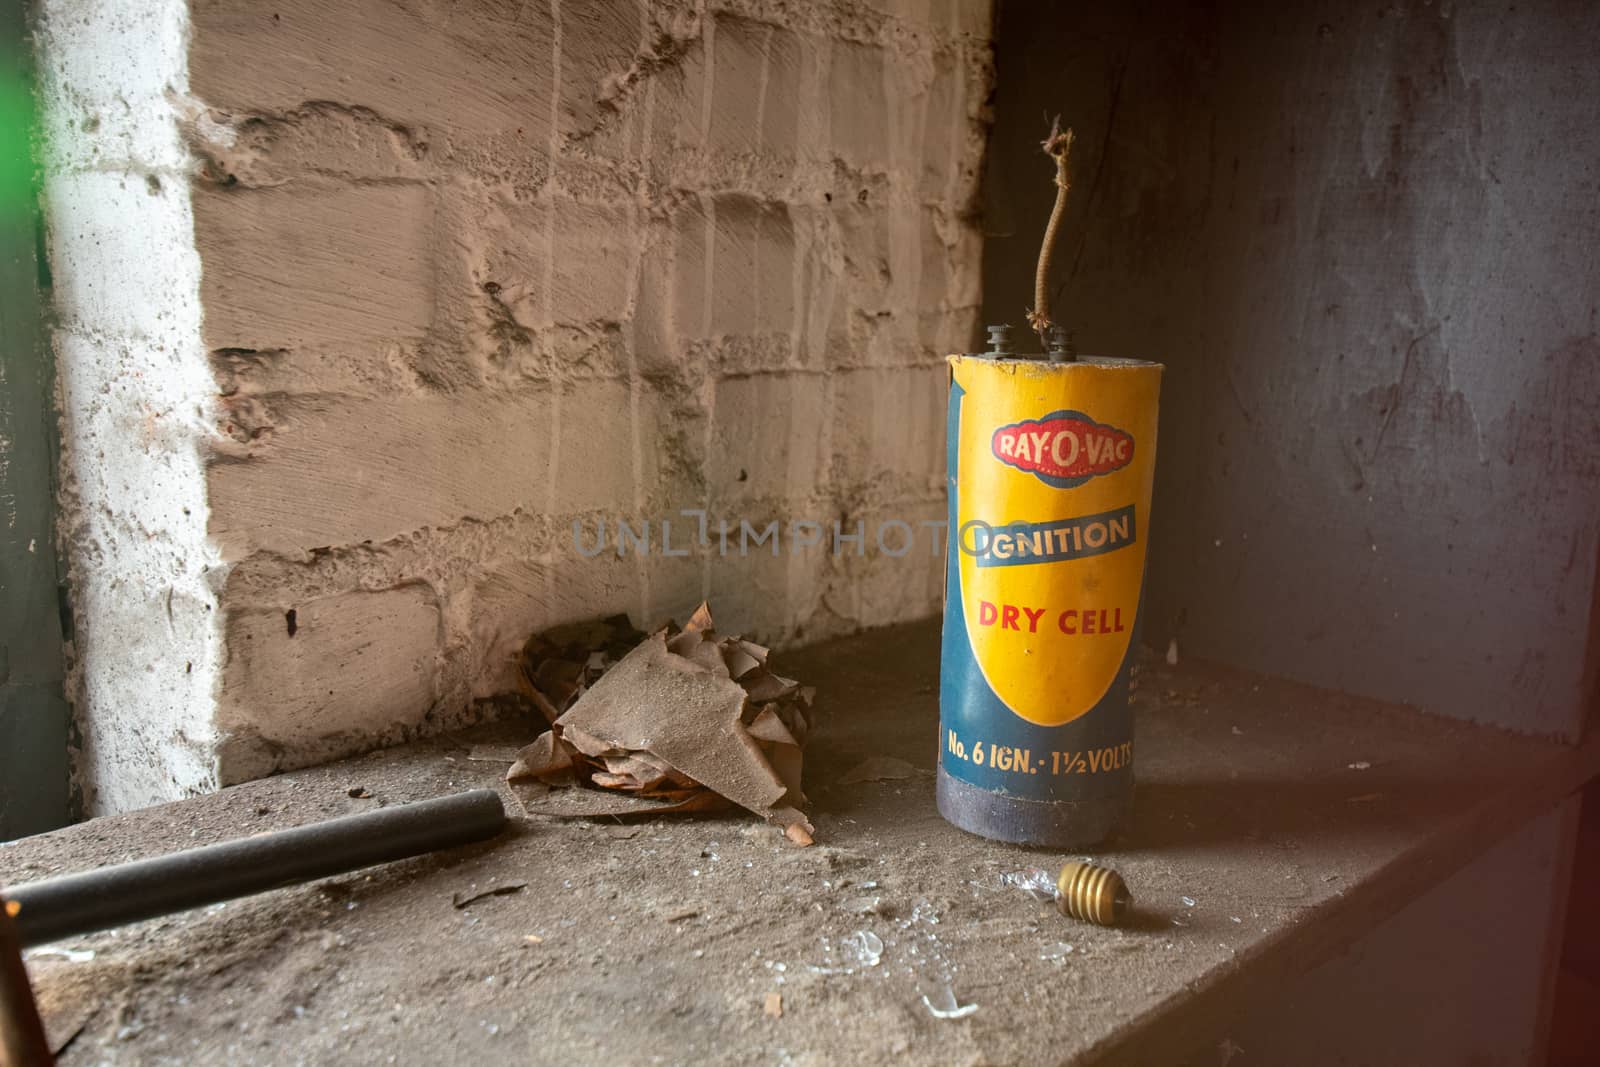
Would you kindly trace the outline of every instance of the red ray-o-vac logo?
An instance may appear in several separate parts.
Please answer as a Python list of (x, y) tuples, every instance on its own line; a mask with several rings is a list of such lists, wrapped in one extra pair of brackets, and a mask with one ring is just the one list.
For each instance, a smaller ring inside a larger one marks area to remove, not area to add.
[(1134, 455), (1134, 438), (1126, 431), (1097, 422), (1081, 412), (1064, 409), (1042, 417), (1000, 427), (993, 433), (992, 453), (1004, 463), (1036, 476), (1049, 485), (1059, 488), (1071, 488), (1082, 484), (1093, 477), (1113, 472), (1127, 465)]

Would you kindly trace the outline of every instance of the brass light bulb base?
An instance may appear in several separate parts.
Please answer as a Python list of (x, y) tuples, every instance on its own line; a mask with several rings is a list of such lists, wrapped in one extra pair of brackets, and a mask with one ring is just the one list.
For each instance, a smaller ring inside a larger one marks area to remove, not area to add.
[(1133, 899), (1121, 877), (1111, 869), (1084, 862), (1070, 862), (1064, 865), (1058, 877), (1055, 901), (1058, 910), (1069, 917), (1105, 926), (1115, 925), (1123, 919), (1130, 907)]

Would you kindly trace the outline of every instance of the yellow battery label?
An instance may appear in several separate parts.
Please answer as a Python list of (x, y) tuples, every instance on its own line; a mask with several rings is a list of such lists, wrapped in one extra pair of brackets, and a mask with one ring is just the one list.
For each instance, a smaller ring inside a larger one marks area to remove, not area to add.
[(1049, 728), (1072, 722), (1095, 708), (1125, 670), (1138, 612), (1147, 551), (1145, 532), (1152, 493), (1161, 366), (1147, 362), (1098, 360), (1065, 364), (952, 355), (951, 567), (947, 627), (959, 617), (976, 673), (1002, 705), (1026, 722)]

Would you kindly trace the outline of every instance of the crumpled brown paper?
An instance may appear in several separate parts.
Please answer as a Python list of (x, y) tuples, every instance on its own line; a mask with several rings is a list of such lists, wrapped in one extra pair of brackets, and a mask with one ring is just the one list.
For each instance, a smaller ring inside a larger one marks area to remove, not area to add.
[(520, 690), (537, 706), (548, 722), (554, 723), (593, 682), (637, 645), (646, 634), (633, 627), (625, 614), (611, 617), (561, 625), (530, 636), (524, 645), (518, 659)]
[(521, 750), (507, 777), (528, 812), (570, 817), (643, 814), (717, 809), (735, 803), (782, 827), (790, 838), (809, 845), (814, 830), (800, 809), (807, 803), (801, 789), (802, 749), (808, 736), (814, 691), (769, 669), (767, 648), (738, 638), (716, 636), (708, 605), (702, 604), (681, 631), (657, 630), (611, 666), (604, 651), (561, 645), (561, 639), (528, 642), (540, 658), (531, 666), (525, 649), (522, 672), (536, 701), (552, 720), (552, 729)]

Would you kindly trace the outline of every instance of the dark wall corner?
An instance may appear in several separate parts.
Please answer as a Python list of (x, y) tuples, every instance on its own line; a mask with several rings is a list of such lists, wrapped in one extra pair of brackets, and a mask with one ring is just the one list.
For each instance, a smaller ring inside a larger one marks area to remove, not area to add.
[(0, 105), (5, 111), (0, 144), (0, 840), (37, 833), (63, 825), (70, 819), (68, 745), (70, 710), (64, 694), (64, 660), (54, 536), (56, 449), (52, 394), (53, 372), (44, 322), (46, 272), (41, 257), (34, 143), (33, 68), (26, 4), (8, 4), (0, 14)]

